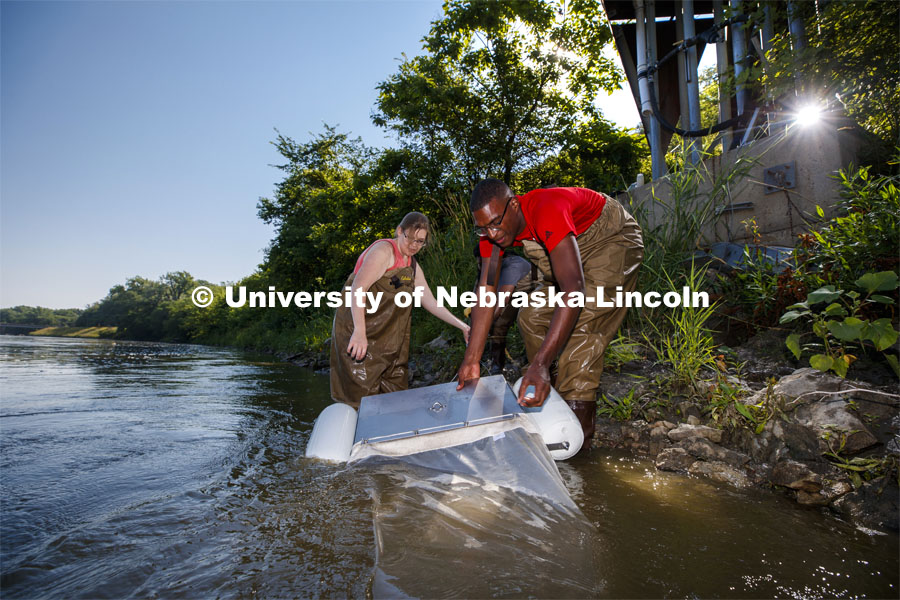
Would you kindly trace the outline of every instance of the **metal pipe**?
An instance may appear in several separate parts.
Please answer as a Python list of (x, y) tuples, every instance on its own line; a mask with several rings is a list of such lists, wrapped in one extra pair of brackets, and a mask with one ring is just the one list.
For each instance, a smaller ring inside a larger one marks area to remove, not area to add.
[(616, 47), (619, 51), (635, 105), (638, 109), (642, 124), (645, 130), (649, 130), (649, 122), (653, 119), (640, 112), (640, 108), (641, 104), (638, 85), (638, 78), (635, 60), (631, 55), (627, 39), (622, 27), (612, 27), (613, 33), (615, 39)]
[[(685, 70), (686, 76), (685, 82), (688, 100), (688, 120), (689, 125), (686, 129), (695, 130), (700, 129), (700, 112), (697, 47), (693, 45), (686, 50)], [(696, 34), (695, 29), (694, 4), (693, 0), (683, 0), (683, 34), (685, 40), (692, 39)], [(694, 138), (690, 144), (690, 155), (692, 164), (698, 164), (700, 160), (700, 140)]]
[[(649, 140), (651, 155), (651, 177), (654, 181), (664, 176), (666, 171), (665, 158), (665, 151), (662, 147), (661, 128), (660, 124), (656, 118), (650, 117)], [(646, 32), (648, 64), (657, 64), (657, 49), (655, 0), (645, 0)], [(649, 87), (649, 93), (653, 95), (657, 102), (659, 97), (658, 84), (655, 79)]]
[[(745, 60), (747, 53), (747, 47), (744, 27), (744, 23), (736, 23), (731, 25), (732, 41), (732, 48), (735, 78), (738, 82), (746, 69)], [(737, 110), (739, 115), (744, 114), (748, 96), (748, 91), (745, 83), (738, 83), (736, 92)], [(737, 14), (741, 12), (741, 4), (740, 0), (730, 0), (730, 4), (733, 14)]]
[(636, 39), (637, 65), (639, 87), (639, 91), (641, 102), (641, 112), (649, 117), (652, 113), (652, 108), (649, 97), (649, 84), (647, 78), (647, 66), (648, 68), (645, 24), (645, 8), (643, 0), (634, 0), (635, 13), (636, 17)]
[[(690, 130), (689, 120), (687, 90), (685, 83), (686, 79), (685, 52), (677, 52), (678, 83), (679, 102), (680, 112), (680, 124), (682, 129)], [(676, 4), (675, 17), (676, 15), (676, 37), (678, 32), (683, 31), (683, 18), (681, 12)]]
[(772, 47), (772, 41), (775, 37), (772, 12), (772, 6), (768, 3), (763, 4), (764, 14), (764, 18), (761, 29), (762, 39), (761, 41), (764, 52), (768, 52)]
[[(716, 45), (718, 84), (719, 116), (719, 122), (723, 122), (731, 119), (731, 98), (726, 93), (726, 88), (725, 84), (728, 76), (728, 53), (727, 42), (723, 35)], [(714, 0), (713, 5), (715, 21), (717, 25), (721, 23), (724, 17), (722, 0)], [(727, 130), (722, 132), (721, 139), (724, 154), (729, 150), (731, 143), (731, 133)]]
[[(771, 65), (769, 62), (768, 52), (772, 49), (775, 35), (772, 11), (772, 6), (768, 3), (763, 3), (764, 17), (761, 29), (761, 39), (763, 59), (763, 67), (767, 76), (771, 74)], [(776, 127), (777, 113), (771, 112), (766, 112), (766, 121), (769, 135), (774, 135)], [(766, 88), (766, 102), (771, 101), (771, 95)]]
[(789, 0), (787, 5), (788, 11), (789, 25), (792, 41), (792, 46), (795, 51), (802, 50), (806, 45), (806, 40), (804, 23), (800, 15), (798, 3), (794, 0)]
[(795, 0), (790, 0), (787, 5), (789, 25), (794, 62), (795, 82), (795, 88), (798, 95), (802, 95), (805, 81), (801, 75), (800, 60), (799, 54), (806, 46), (805, 32), (803, 20), (800, 16), (800, 10), (798, 4)]

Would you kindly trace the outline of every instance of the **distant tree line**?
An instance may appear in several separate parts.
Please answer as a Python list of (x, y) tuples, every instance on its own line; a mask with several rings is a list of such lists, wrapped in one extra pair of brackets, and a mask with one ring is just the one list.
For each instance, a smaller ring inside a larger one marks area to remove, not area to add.
[(86, 327), (103, 326), (114, 326), (118, 328), (117, 335), (126, 339), (148, 340), (187, 341), (194, 337), (193, 323), (196, 319), (196, 308), (191, 301), (190, 293), (197, 286), (210, 284), (195, 279), (185, 271), (168, 273), (155, 281), (140, 277), (129, 278), (124, 285), (115, 285), (105, 298), (84, 310), (75, 322), (76, 326)]
[(13, 324), (32, 325), (44, 327), (57, 327), (74, 325), (79, 316), (85, 311), (81, 309), (51, 309), (43, 307), (34, 307), (21, 305), (10, 308), (0, 309), (0, 322), (7, 324)]

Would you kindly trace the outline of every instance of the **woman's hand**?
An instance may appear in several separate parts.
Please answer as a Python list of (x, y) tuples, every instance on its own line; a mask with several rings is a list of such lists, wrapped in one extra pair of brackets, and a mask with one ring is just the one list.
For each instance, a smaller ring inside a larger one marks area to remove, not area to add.
[(356, 361), (361, 361), (365, 358), (368, 344), (365, 332), (355, 328), (351, 336), (347, 349), (348, 354)]
[(467, 346), (469, 342), (470, 333), (471, 329), (469, 325), (464, 323), (463, 322), (460, 328), (463, 334), (465, 343)]

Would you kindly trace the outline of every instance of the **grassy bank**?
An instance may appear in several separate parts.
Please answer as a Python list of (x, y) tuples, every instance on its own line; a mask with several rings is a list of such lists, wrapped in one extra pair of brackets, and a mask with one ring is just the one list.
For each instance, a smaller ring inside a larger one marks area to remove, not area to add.
[(29, 335), (36, 336), (67, 337), (90, 338), (108, 338), (113, 337), (117, 330), (117, 327), (84, 327), (71, 326), (67, 327), (48, 327), (31, 332)]

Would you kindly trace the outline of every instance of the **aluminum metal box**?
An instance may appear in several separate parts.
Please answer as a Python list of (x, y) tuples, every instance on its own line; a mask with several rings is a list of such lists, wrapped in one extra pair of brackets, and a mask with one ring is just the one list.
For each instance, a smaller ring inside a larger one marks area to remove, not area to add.
[(479, 378), (475, 383), (467, 384), (462, 390), (456, 391), (456, 382), (366, 397), (362, 398), (354, 442), (372, 443), (401, 439), (515, 418), (524, 411), (517, 403), (515, 396), (502, 375)]

